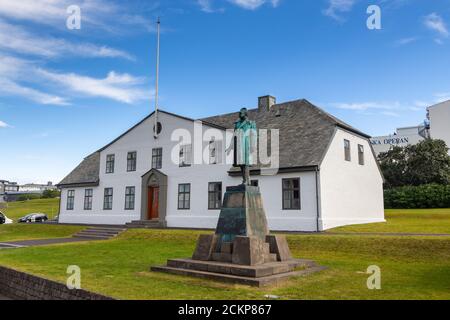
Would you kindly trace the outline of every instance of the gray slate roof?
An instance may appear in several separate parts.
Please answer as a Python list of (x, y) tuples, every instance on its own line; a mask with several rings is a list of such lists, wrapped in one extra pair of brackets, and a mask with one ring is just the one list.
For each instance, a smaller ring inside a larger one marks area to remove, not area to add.
[[(260, 111), (257, 109), (248, 110), (249, 119), (256, 121), (258, 129), (279, 129), (280, 156), (279, 161), (280, 168), (295, 168), (315, 166), (319, 166), (325, 154), (333, 136), (336, 125), (366, 138), (370, 138), (369, 137), (319, 108), (313, 105), (308, 101), (303, 99), (275, 105), (268, 111)], [(204, 120), (230, 129), (234, 127), (234, 123), (238, 117), (238, 112), (206, 118)]]
[[(333, 136), (336, 126), (345, 129), (366, 138), (370, 137), (315, 106), (306, 100), (298, 100), (275, 105), (268, 111), (261, 111), (254, 109), (248, 110), (249, 118), (256, 121), (258, 129), (280, 129), (280, 168), (302, 168), (319, 166), (325, 154)], [(99, 180), (100, 154), (101, 149), (86, 158), (82, 163), (60, 182), (58, 186), (97, 184)], [(200, 119), (205, 122), (224, 129), (232, 129), (238, 117), (238, 112)]]
[(78, 185), (82, 186), (87, 185), (97, 185), (99, 182), (100, 156), (100, 152), (95, 152), (87, 157), (67, 176), (57, 185), (60, 186), (74, 186)]

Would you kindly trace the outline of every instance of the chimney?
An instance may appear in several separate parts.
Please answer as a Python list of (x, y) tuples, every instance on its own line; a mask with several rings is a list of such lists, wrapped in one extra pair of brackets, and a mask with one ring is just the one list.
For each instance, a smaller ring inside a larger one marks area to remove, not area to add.
[(276, 98), (272, 96), (268, 95), (268, 96), (259, 97), (258, 100), (258, 107), (259, 111), (270, 111), (271, 107), (276, 104)]

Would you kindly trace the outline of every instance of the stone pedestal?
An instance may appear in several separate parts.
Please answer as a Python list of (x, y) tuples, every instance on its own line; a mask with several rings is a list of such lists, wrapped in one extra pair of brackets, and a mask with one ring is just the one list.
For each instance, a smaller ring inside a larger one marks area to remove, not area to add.
[[(169, 260), (167, 266), (159, 267), (152, 267), (152, 271), (157, 271), (202, 277), (218, 280), (258, 286), (265, 286), (278, 283), (292, 276), (299, 275), (321, 270), (314, 262), (305, 260), (296, 260), (292, 258), (285, 236), (279, 235), (269, 235), (267, 221), (259, 188), (251, 186), (242, 185), (234, 187), (228, 187), (225, 195), (223, 204), (215, 234), (205, 235), (200, 236), (195, 250), (192, 259), (183, 259)], [(299, 266), (303, 270), (298, 270)]]

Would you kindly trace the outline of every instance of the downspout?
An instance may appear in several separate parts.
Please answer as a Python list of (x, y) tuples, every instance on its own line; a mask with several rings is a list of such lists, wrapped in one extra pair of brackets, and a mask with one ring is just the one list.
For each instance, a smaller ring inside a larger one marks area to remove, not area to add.
[(319, 223), (320, 217), (320, 209), (319, 190), (319, 184), (318, 179), (319, 171), (319, 167), (316, 167), (315, 172), (316, 191), (316, 208), (317, 212), (316, 217), (316, 232), (320, 232), (320, 227), (319, 229), (320, 221)]

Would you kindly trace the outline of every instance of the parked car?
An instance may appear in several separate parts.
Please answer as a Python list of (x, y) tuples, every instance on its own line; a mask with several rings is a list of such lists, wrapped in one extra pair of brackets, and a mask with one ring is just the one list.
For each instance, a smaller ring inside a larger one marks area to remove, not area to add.
[(11, 219), (7, 218), (5, 214), (4, 213), (0, 211), (0, 225), (3, 224), (10, 224), (14, 222)]
[(46, 214), (40, 213), (32, 213), (23, 217), (18, 220), (19, 223), (25, 223), (40, 222), (44, 222), (48, 220), (48, 218)]

